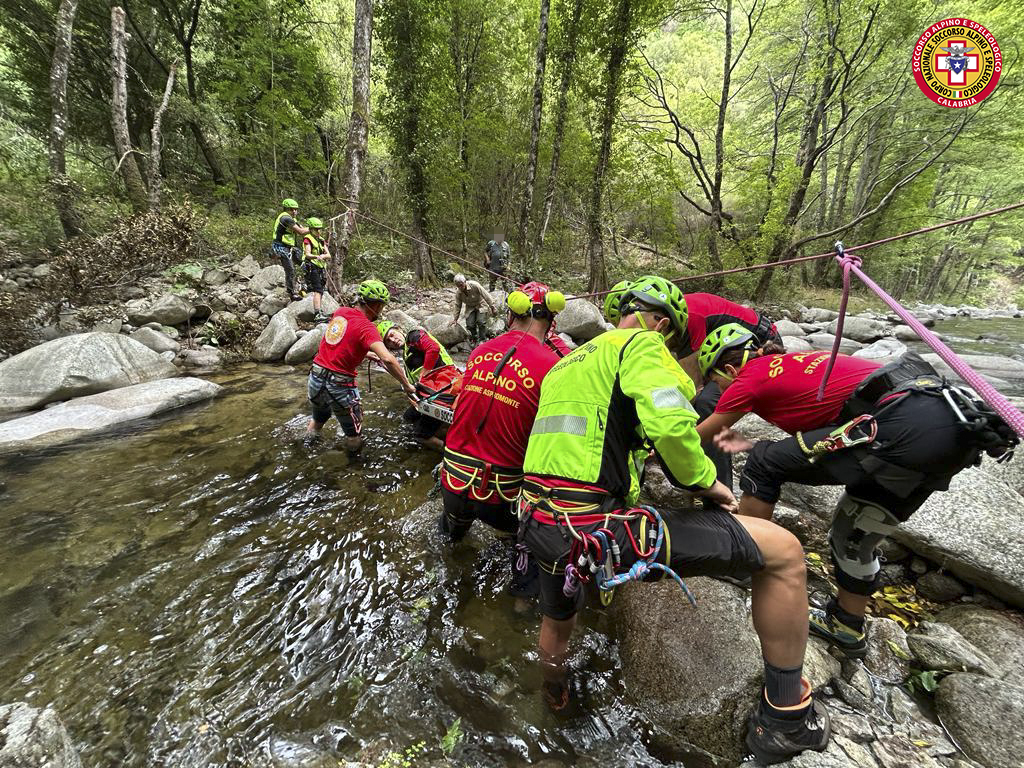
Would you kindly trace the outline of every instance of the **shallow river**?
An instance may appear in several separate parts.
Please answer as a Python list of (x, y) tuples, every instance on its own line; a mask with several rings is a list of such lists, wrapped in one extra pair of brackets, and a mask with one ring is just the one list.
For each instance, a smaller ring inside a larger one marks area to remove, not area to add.
[[(389, 751), (421, 745), (425, 758), (441, 758), (446, 733), (453, 763), (467, 765), (658, 765), (681, 756), (662, 754), (649, 724), (627, 702), (607, 618), (591, 609), (573, 644), (580, 703), (567, 715), (555, 716), (542, 704), (533, 650), (540, 618), (534, 612), (518, 613), (505, 593), (506, 549), (484, 528), (451, 552), (442, 545), (431, 518), (409, 514), (427, 498), (435, 457), (408, 441), (400, 423), (403, 400), (386, 375), (374, 375), (372, 393), (363, 386), (368, 442), (361, 459), (352, 461), (329, 440), (311, 446), (301, 439), (305, 421), (304, 374), (298, 370), (244, 366), (217, 377), (227, 392), (211, 403), (62, 449), (0, 459), (0, 701), (55, 705), (88, 766), (323, 766), (357, 756), (380, 765)], [(1020, 355), (1021, 321), (951, 321), (938, 327), (962, 351)], [(986, 331), (1003, 335), (1004, 341), (968, 341)]]
[(458, 717), (462, 735), (451, 757), (460, 765), (515, 765), (549, 759), (551, 764), (658, 765), (644, 746), (647, 725), (623, 702), (614, 647), (595, 614), (578, 638), (575, 665), (587, 669), (581, 706), (569, 716), (555, 717), (542, 704), (533, 653), (539, 617), (519, 614), (503, 591), (507, 570), (505, 549), (484, 529), (450, 553), (442, 546), (431, 518), (408, 516), (430, 492), (435, 458), (404, 439), (400, 417), (404, 402), (387, 376), (375, 374), (371, 394), (363, 387), (368, 438), (363, 459), (353, 463), (332, 443), (304, 445), (304, 376), (298, 369), (246, 367), (218, 377), (227, 393), (206, 405), (71, 447), (0, 460), (0, 702), (53, 703), (68, 726), (87, 766), (299, 766), (307, 744), (348, 759), (374, 742), (398, 750), (423, 742), (428, 755), (441, 756), (441, 741)]

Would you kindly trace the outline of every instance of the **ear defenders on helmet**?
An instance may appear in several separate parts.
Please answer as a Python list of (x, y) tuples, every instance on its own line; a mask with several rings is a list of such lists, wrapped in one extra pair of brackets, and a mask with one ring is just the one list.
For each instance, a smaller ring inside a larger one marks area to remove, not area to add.
[[(539, 308), (535, 308), (533, 299), (521, 290), (517, 290), (508, 294), (506, 301), (508, 307), (515, 315), (524, 316), (537, 313)], [(558, 291), (546, 291), (543, 297), (543, 306), (551, 315), (556, 314), (564, 309), (566, 305), (565, 295)]]

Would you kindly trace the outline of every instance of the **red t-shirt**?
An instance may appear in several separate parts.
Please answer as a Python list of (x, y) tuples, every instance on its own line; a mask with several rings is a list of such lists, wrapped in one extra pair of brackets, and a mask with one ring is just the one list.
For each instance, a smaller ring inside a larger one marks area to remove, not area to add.
[(424, 372), (429, 372), (438, 366), (440, 358), (440, 348), (438, 344), (425, 330), (415, 329), (406, 336), (406, 349), (405, 358), (408, 368), (412, 371), (422, 368)]
[[(483, 344), (471, 352), (455, 411), (453, 423), (446, 437), (446, 448), (503, 467), (521, 468), (539, 402), (541, 380), (560, 359), (533, 336), (517, 331), (509, 331)], [(495, 382), (493, 371), (505, 354), (515, 344), (516, 351), (505, 364)], [(487, 420), (482, 431), (478, 435), (477, 430), (485, 416)]]
[(752, 330), (758, 327), (760, 316), (758, 312), (714, 294), (702, 293), (685, 294), (688, 316), (686, 332), (682, 341), (684, 345), (688, 345), (692, 352), (697, 352), (710, 331), (729, 323), (738, 323)]
[(342, 307), (334, 313), (326, 328), (317, 353), (313, 361), (316, 364), (334, 371), (354, 376), (357, 368), (364, 359), (371, 344), (381, 341), (380, 333), (374, 324), (358, 309), (350, 307)]
[(555, 353), (560, 358), (565, 357), (573, 351), (557, 334), (552, 327), (546, 336), (545, 341), (545, 346)]
[(817, 401), (817, 392), (828, 363), (829, 352), (816, 351), (763, 356), (753, 359), (744, 366), (735, 380), (725, 389), (715, 409), (716, 413), (753, 412), (791, 434), (825, 426), (837, 421), (843, 405), (862, 381), (880, 367), (879, 363), (841, 354), (837, 357), (821, 401)]

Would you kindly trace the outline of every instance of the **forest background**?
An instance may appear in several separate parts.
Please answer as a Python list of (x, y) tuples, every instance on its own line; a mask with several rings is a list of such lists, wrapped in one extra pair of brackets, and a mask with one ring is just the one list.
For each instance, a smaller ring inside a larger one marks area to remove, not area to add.
[[(859, 243), (1024, 200), (1024, 102), (1020, 90), (1020, 4), (987, 0), (951, 7), (931, 0), (398, 0), (124, 0), (0, 0), (0, 266), (53, 259), (61, 302), (86, 301), (151, 269), (191, 272), (253, 254), (265, 264), (280, 199), (297, 197), (303, 214), (331, 219), (350, 206), (369, 216), (332, 219), (336, 280), (380, 277), (399, 287), (437, 280), (459, 266), (451, 257), (383, 228), (375, 220), (479, 264), (491, 235), (503, 232), (512, 245), (512, 274), (539, 278), (568, 290), (599, 290), (626, 276), (653, 271), (674, 277), (829, 251), (835, 239)], [(868, 273), (903, 300), (1024, 304), (1024, 217), (1013, 212), (867, 251)], [(954, 11), (987, 26), (999, 40), (1004, 64), (996, 93), (977, 106), (954, 110), (932, 103), (916, 88), (910, 54), (921, 32)], [(830, 260), (690, 282), (685, 290), (714, 290), (744, 301), (835, 295), (839, 274)]]

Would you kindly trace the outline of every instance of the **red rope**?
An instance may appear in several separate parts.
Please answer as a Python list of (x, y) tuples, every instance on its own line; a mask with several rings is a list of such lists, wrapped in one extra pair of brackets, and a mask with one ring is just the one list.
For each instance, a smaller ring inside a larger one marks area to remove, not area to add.
[[(941, 223), (867, 243), (846, 248), (845, 252), (850, 253), (912, 237), (952, 226), (1007, 212), (1024, 207), (1024, 201), (1008, 206)], [(677, 284), (683, 282), (789, 265), (832, 257), (836, 254), (833, 250), (824, 253), (753, 265), (675, 278), (670, 281)], [(599, 297), (612, 292), (608, 290), (572, 296), (569, 300)]]

